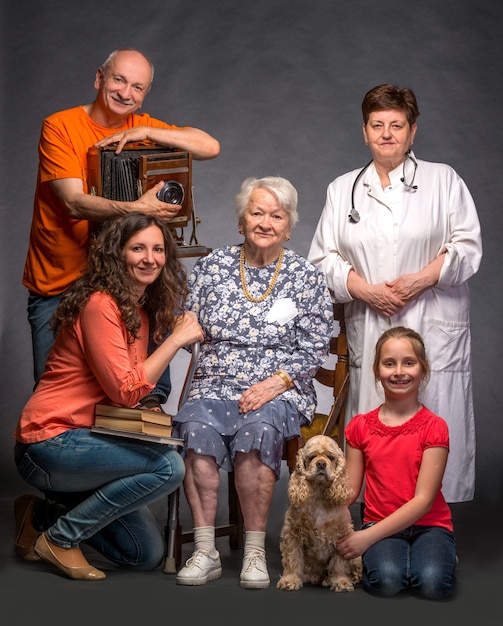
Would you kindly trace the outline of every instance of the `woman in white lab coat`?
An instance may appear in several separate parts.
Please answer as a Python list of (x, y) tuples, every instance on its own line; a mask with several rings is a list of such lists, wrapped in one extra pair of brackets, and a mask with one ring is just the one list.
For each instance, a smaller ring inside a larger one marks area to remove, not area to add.
[(363, 135), (373, 159), (365, 168), (352, 171), (336, 178), (328, 187), (326, 201), (307, 257), (324, 271), (335, 302), (345, 303), (346, 330), (350, 355), (350, 393), (346, 410), (346, 422), (358, 413), (368, 412), (384, 399), (372, 371), (375, 344), (380, 335), (389, 327), (400, 325), (415, 329), (424, 339), (432, 367), (432, 376), (422, 395), (423, 404), (448, 422), (450, 437), (450, 452), (442, 489), (448, 503), (473, 500), (475, 484), (475, 429), (472, 392), (469, 279), (479, 269), (482, 253), (480, 225), (475, 205), (466, 184), (449, 165), (419, 160), (411, 150), (417, 128), (416, 121), (419, 111), (414, 93), (409, 89), (386, 84), (372, 88), (362, 101)]

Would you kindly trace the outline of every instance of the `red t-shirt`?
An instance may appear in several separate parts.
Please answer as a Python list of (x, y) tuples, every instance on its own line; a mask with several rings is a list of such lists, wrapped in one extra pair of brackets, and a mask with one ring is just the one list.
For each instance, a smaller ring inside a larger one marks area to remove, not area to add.
[(55, 296), (63, 292), (79, 277), (86, 264), (92, 226), (89, 221), (71, 219), (67, 210), (50, 185), (50, 181), (67, 178), (83, 179), (84, 193), (88, 193), (88, 149), (98, 141), (116, 132), (137, 126), (148, 126), (160, 128), (180, 128), (155, 119), (145, 113), (131, 115), (120, 128), (107, 128), (94, 123), (83, 107), (79, 106), (53, 114), (44, 120), (39, 143), (39, 163), (28, 251), (25, 263), (22, 283), (31, 291), (41, 296)]
[[(448, 427), (446, 421), (424, 407), (416, 415), (400, 426), (390, 427), (382, 423), (378, 416), (379, 407), (366, 414), (356, 415), (345, 428), (345, 438), (350, 445), (363, 453), (365, 461), (365, 506), (364, 523), (381, 521), (413, 497), (424, 450), (431, 447), (444, 447), (449, 449), (449, 440)], [(440, 490), (429, 512), (417, 521), (417, 525), (439, 526), (453, 531), (451, 512)]]

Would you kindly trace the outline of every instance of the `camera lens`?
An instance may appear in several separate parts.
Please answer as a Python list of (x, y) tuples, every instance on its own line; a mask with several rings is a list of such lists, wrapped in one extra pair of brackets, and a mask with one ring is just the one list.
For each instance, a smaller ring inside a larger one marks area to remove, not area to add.
[(157, 198), (162, 201), (171, 204), (179, 205), (182, 204), (184, 196), (184, 191), (183, 186), (179, 183), (175, 181), (169, 181), (164, 184), (162, 189), (157, 193)]

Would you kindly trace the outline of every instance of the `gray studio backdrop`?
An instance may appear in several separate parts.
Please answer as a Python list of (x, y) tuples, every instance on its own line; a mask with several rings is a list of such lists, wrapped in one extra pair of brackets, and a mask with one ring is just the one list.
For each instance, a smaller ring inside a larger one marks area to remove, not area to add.
[[(450, 163), (468, 183), (478, 207), (484, 235), (484, 259), (479, 273), (471, 280), (474, 386), (477, 435), (477, 500), (493, 501), (502, 497), (503, 456), (500, 452), (503, 428), (500, 412), (503, 402), (500, 372), (502, 337), (501, 243), (502, 227), (501, 123), (503, 36), (503, 6), (500, 0), (309, 0), (143, 0), (86, 0), (4, 0), (1, 5), (2, 65), (1, 236), (0, 305), (1, 402), (0, 471), (3, 494), (13, 494), (24, 488), (12, 464), (12, 430), (32, 387), (32, 364), (29, 328), (26, 319), (26, 295), (21, 279), (29, 232), (37, 159), (37, 142), (42, 119), (54, 111), (92, 101), (94, 72), (113, 48), (138, 47), (151, 57), (156, 69), (154, 85), (143, 110), (172, 123), (202, 127), (221, 140), (221, 154), (216, 160), (194, 163), (193, 176), (196, 210), (202, 221), (197, 230), (201, 244), (212, 247), (240, 241), (234, 215), (234, 197), (244, 177), (276, 174), (289, 178), (299, 191), (300, 220), (289, 243), (305, 256), (324, 202), (326, 187), (335, 176), (366, 163), (370, 156), (362, 141), (360, 103), (365, 91), (381, 82), (392, 82), (414, 88), (420, 105), (419, 128), (414, 147), (419, 158)], [(173, 376), (184, 366), (182, 356)]]

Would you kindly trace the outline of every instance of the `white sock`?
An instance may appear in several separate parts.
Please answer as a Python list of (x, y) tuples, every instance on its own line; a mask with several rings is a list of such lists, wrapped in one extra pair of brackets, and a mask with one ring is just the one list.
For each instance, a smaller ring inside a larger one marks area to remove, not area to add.
[(258, 531), (245, 531), (244, 555), (257, 551), (263, 553), (265, 556), (265, 545), (266, 533)]
[(205, 527), (199, 527), (193, 529), (194, 535), (194, 551), (199, 550), (203, 550), (209, 552), (216, 552), (215, 541), (215, 526), (207, 526)]

